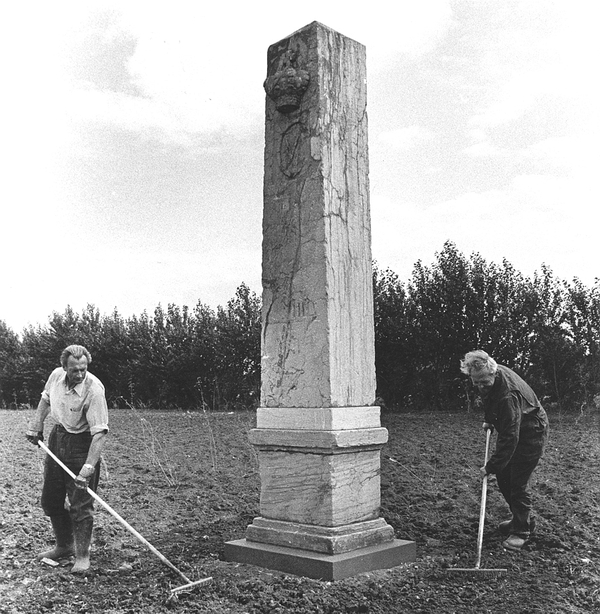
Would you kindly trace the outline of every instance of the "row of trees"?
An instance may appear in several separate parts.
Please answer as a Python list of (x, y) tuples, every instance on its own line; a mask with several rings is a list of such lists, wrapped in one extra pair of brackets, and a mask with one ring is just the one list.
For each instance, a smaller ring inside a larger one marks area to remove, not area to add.
[[(404, 284), (393, 271), (373, 267), (377, 380), (379, 400), (389, 408), (455, 408), (467, 405), (470, 393), (466, 379), (459, 371), (459, 359), (470, 349), (483, 348), (502, 363), (512, 367), (526, 378), (546, 403), (556, 403), (562, 408), (578, 408), (600, 396), (600, 279), (590, 289), (576, 279), (571, 284), (557, 279), (546, 266), (529, 279), (517, 271), (506, 261), (491, 264), (476, 253), (467, 258), (449, 241), (429, 267), (417, 261), (411, 279)], [(95, 361), (91, 369), (105, 384), (110, 405), (223, 409), (257, 406), (260, 383), (260, 299), (243, 283), (232, 300), (215, 311), (199, 302), (194, 309), (169, 305), (165, 311), (160, 305), (153, 313), (125, 319), (117, 312), (103, 316), (91, 304), (79, 315), (68, 307), (63, 314), (53, 313), (47, 325), (25, 328), (20, 338), (0, 320), (0, 403), (4, 406), (35, 405), (48, 375), (65, 345), (76, 342), (89, 348)]]
[(505, 260), (501, 264), (489, 263), (477, 253), (465, 258), (452, 242), (447, 242), (430, 267), (418, 262), (408, 283), (402, 283), (391, 270), (374, 270), (375, 304), (376, 355), (379, 394), (390, 406), (455, 407), (461, 398), (463, 406), (471, 391), (459, 370), (459, 359), (468, 351), (479, 348), (484, 349), (500, 363), (509, 366), (525, 377), (545, 403), (557, 403), (561, 409), (575, 408), (598, 400), (600, 391), (600, 278), (591, 289), (576, 279), (570, 283), (558, 280), (545, 265), (531, 278), (524, 276)]
[(79, 315), (69, 307), (61, 314), (54, 312), (46, 326), (28, 327), (23, 331), (21, 340), (0, 321), (0, 402), (5, 406), (36, 405), (50, 371), (57, 366), (62, 349), (72, 343), (78, 343), (90, 349), (93, 361), (90, 369), (105, 385), (109, 405), (114, 407), (147, 406), (158, 408), (231, 408), (256, 405), (260, 381), (260, 299), (243, 283), (225, 308), (219, 307), (215, 311), (200, 302), (192, 309), (171, 304), (165, 309), (159, 305), (150, 317), (146, 312), (125, 320), (117, 311), (104, 316), (91, 304)]

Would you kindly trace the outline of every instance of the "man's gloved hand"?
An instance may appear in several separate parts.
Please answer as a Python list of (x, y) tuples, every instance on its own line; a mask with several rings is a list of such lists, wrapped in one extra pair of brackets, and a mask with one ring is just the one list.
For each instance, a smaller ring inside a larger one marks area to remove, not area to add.
[(92, 465), (88, 464), (84, 464), (74, 482), (77, 488), (85, 490), (87, 488), (90, 478), (95, 474), (95, 469)]
[(38, 431), (30, 429), (26, 431), (26, 439), (32, 444), (36, 446), (37, 446), (39, 441), (43, 441), (43, 431)]
[(485, 422), (484, 422), (482, 426), (483, 430), (485, 431), (490, 430), (492, 434), (494, 432), (494, 428), (493, 424)]

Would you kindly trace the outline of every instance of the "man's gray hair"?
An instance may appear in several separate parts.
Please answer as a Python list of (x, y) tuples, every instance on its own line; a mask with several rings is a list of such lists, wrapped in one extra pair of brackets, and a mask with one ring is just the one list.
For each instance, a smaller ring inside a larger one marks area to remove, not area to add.
[(89, 365), (92, 361), (92, 357), (90, 353), (84, 346), (73, 344), (65, 348), (62, 353), (60, 359), (62, 367), (66, 369), (69, 356), (73, 356), (75, 359), (79, 359), (84, 356), (85, 356)]
[(488, 355), (484, 350), (475, 350), (474, 351), (468, 352), (462, 360), (460, 369), (463, 374), (470, 375), (474, 372), (479, 373), (487, 373), (493, 375), (496, 373), (498, 365), (495, 360)]

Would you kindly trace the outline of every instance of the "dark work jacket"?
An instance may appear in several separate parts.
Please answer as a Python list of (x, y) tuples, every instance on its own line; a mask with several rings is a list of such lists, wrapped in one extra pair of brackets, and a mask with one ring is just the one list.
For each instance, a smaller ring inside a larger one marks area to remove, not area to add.
[(511, 460), (517, 461), (521, 458), (536, 456), (541, 457), (548, 432), (548, 419), (546, 413), (536, 395), (527, 383), (511, 369), (499, 364), (492, 389), (483, 398), (483, 406), (486, 422), (493, 424), (497, 432), (496, 448), (486, 467), (487, 473), (496, 473), (504, 469)]

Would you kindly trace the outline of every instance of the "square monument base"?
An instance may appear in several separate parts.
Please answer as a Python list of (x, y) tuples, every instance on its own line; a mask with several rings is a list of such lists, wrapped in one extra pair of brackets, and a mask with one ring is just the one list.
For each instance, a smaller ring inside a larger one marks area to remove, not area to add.
[(225, 560), (253, 565), (300, 576), (331, 581), (339, 580), (369, 571), (392, 568), (406, 562), (416, 561), (416, 545), (414, 541), (397, 540), (336, 555), (328, 555), (315, 552), (260, 543), (242, 539), (225, 543), (224, 555)]

